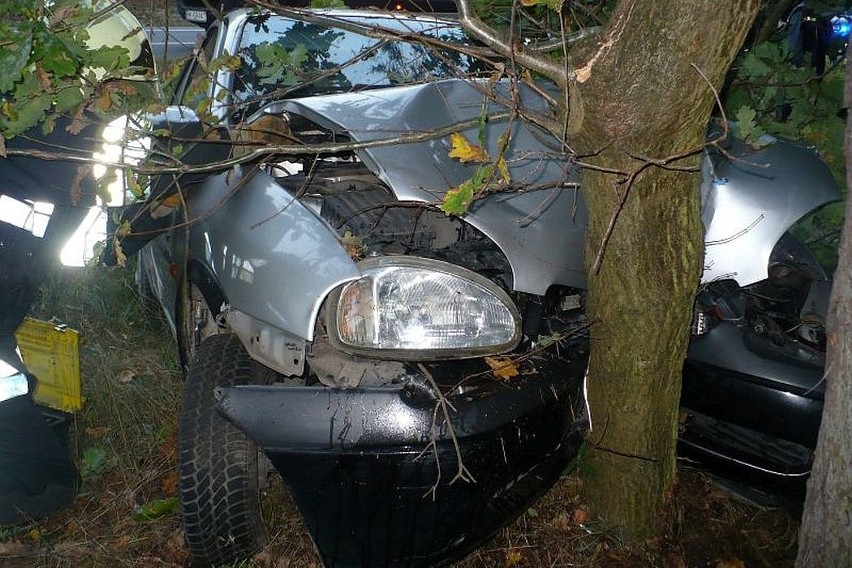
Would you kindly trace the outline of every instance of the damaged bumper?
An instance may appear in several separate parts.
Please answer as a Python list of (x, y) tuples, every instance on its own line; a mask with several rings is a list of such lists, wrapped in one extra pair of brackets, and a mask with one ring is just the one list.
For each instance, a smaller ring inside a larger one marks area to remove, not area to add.
[(459, 559), (514, 519), (553, 484), (574, 457), (582, 440), (583, 421), (576, 413), (582, 376), (573, 364), (554, 357), (544, 357), (534, 363), (534, 372), (507, 382), (481, 381), (475, 386), (457, 387), (446, 394), (446, 409), (427, 384), (445, 384), (473, 373), (476, 362), (430, 364), (409, 375), (399, 387), (355, 389), (316, 387), (245, 386), (221, 389), (218, 393), (218, 410), (254, 440), (266, 453), (290, 489), (326, 566), (429, 566)]

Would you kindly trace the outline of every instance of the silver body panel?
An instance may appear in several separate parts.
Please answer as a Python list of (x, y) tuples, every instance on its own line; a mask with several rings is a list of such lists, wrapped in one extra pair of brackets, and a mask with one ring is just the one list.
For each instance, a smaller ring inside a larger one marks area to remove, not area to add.
[[(276, 347), (258, 358), (279, 370), (301, 368), (291, 360), (271, 365), (275, 352), (293, 354), (314, 338), (315, 320), (324, 299), (333, 288), (360, 275), (331, 226), (264, 172), (238, 169), (210, 178), (187, 194), (188, 214), (192, 221), (191, 256), (213, 275), (230, 308), (246, 316), (252, 325), (239, 326), (246, 342), (265, 324), (273, 327)], [(494, 87), (455, 79), (426, 84), (286, 100), (266, 106), (261, 112), (297, 114), (361, 143), (444, 129), (431, 139), (358, 149), (359, 159), (402, 201), (438, 203), (447, 190), (470, 178), (477, 168), (449, 157), (449, 126), (481, 117), (486, 99), (482, 89)], [(548, 188), (516, 193), (495, 193), (475, 202), (464, 219), (495, 241), (510, 262), (516, 291), (542, 295), (554, 284), (582, 289), (586, 284), (583, 253), (587, 213), (575, 184), (580, 179), (575, 167), (560, 153), (558, 140), (517, 117), (512, 121), (493, 119), (483, 129), (486, 148), (492, 157), (498, 155), (499, 139), (509, 130), (512, 138), (505, 156), (514, 186)], [(766, 278), (768, 260), (775, 243), (792, 224), (813, 209), (841, 197), (826, 166), (811, 149), (781, 141), (754, 153), (739, 143), (732, 144), (733, 163), (718, 155), (706, 159), (705, 179), (701, 189), (706, 237), (705, 268), (702, 281), (733, 276), (742, 287)], [(143, 264), (157, 273), (153, 281), (162, 289), (166, 311), (174, 310), (174, 295), (169, 298), (168, 262), (153, 258), (168, 252), (162, 236), (143, 252)], [(216, 53), (235, 51), (246, 12), (235, 12), (217, 38)], [(543, 100), (527, 88), (519, 87), (523, 108), (544, 112)], [(174, 123), (187, 121), (186, 114), (174, 106), (166, 113)], [(220, 71), (215, 91), (231, 84), (229, 70)], [(462, 130), (468, 139), (476, 142), (480, 133), (478, 124)], [(488, 113), (507, 113), (505, 106), (491, 102)]]
[(296, 338), (311, 340), (320, 301), (337, 285), (360, 276), (354, 264), (338, 241), (332, 229), (312, 211), (297, 201), (268, 175), (258, 172), (243, 180), (238, 170), (209, 178), (187, 203), (189, 219), (199, 219), (191, 232), (190, 247), (195, 260), (202, 260), (221, 286), (229, 304), (235, 309), (290, 333)]
[[(494, 194), (475, 202), (464, 219), (490, 237), (505, 252), (513, 271), (514, 289), (543, 295), (553, 283), (582, 288), (586, 282), (583, 264), (583, 238), (587, 217), (575, 183), (579, 180), (575, 167), (558, 153), (558, 140), (517, 118), (510, 124), (505, 120), (490, 120), (484, 130), (487, 150), (492, 157), (499, 155), (499, 138), (509, 132), (511, 141), (504, 155), (509, 167), (512, 183), (520, 187), (544, 187), (536, 191)], [(478, 118), (487, 100), (481, 84), (462, 80), (447, 81), (357, 93), (297, 99), (276, 105), (266, 111), (282, 110), (302, 115), (328, 128), (345, 132), (359, 143), (433, 131)], [(359, 151), (359, 158), (403, 201), (438, 203), (448, 190), (471, 178), (478, 167), (449, 157), (449, 134), (426, 141), (372, 147)], [(520, 88), (524, 108), (543, 110), (541, 98), (535, 98), (529, 90)], [(471, 142), (479, 137), (479, 126), (461, 130)], [(506, 112), (506, 108), (492, 103), (489, 114)]]
[(779, 141), (757, 152), (749, 152), (741, 142), (734, 142), (730, 152), (738, 159), (731, 161), (717, 156), (714, 160), (711, 181), (702, 186), (702, 216), (705, 227), (705, 269), (701, 280), (707, 282), (721, 278), (734, 278), (742, 287), (766, 279), (771, 251), (786, 230), (811, 211), (841, 198), (836, 183), (827, 167), (812, 149), (789, 142)]

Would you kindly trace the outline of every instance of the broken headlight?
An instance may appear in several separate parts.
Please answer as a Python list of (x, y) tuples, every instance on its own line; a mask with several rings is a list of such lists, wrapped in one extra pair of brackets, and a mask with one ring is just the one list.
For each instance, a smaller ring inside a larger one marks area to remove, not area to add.
[(382, 257), (363, 261), (358, 264), (363, 276), (342, 286), (331, 296), (326, 321), (330, 339), (334, 345), (345, 352), (379, 358), (402, 360), (474, 357), (503, 352), (514, 348), (520, 340), (520, 317), (514, 304), (505, 292), (489, 280), (471, 271), (445, 262), (415, 257)]

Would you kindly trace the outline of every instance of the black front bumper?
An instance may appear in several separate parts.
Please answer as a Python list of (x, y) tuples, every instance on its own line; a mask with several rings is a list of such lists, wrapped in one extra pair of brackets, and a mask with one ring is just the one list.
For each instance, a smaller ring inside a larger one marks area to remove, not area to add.
[(816, 443), (823, 405), (822, 369), (764, 356), (748, 347), (743, 330), (725, 321), (704, 337), (693, 341), (683, 371), (681, 406), (685, 419), (680, 423), (679, 454), (696, 460), (712, 472), (727, 478), (753, 486), (796, 503), (803, 499), (806, 481), (812, 467), (812, 453)]
[[(428, 390), (409, 385), (396, 388), (340, 389), (316, 387), (240, 386), (219, 391), (219, 410), (262, 447), (291, 490), (326, 566), (432, 566), (461, 558), (519, 515), (555, 482), (574, 457), (582, 441), (584, 422), (578, 416), (582, 377), (576, 366), (555, 357), (542, 357), (527, 367), (536, 372), (504, 382), (489, 380), (472, 389), (448, 395), (449, 421)], [(440, 384), (446, 384), (466, 363), (429, 365), (429, 372)], [(461, 462), (473, 481), (456, 478)]]

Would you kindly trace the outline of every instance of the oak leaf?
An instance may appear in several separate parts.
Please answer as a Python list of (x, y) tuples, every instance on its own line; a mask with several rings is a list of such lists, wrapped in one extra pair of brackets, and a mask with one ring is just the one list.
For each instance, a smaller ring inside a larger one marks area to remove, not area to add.
[(509, 357), (501, 356), (503, 357), (484, 357), (485, 361), (491, 368), (493, 373), (496, 378), (504, 380), (508, 380), (519, 375), (518, 369), (513, 360)]
[(589, 517), (589, 513), (586, 508), (581, 506), (574, 510), (572, 516), (572, 520), (574, 524), (579, 526), (584, 524), (588, 521)]
[(447, 215), (462, 215), (466, 213), (473, 199), (473, 185), (469, 179), (457, 187), (447, 191), (443, 199), (440, 209)]
[(485, 150), (481, 146), (471, 143), (462, 133), (453, 133), (450, 135), (452, 148), (448, 153), (449, 157), (457, 159), (463, 163), (473, 162), (474, 163), (485, 163), (490, 162), (490, 158)]

